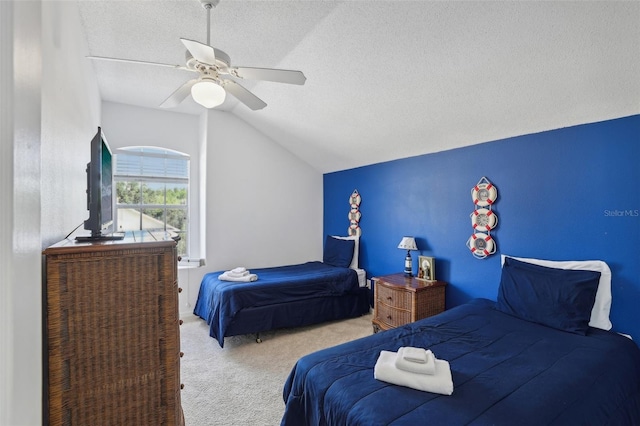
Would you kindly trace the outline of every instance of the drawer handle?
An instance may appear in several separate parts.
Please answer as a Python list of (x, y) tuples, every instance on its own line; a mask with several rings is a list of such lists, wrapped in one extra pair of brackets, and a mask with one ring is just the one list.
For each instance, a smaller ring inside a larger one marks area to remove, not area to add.
[(180, 356), (181, 359), (184, 355), (184, 352), (180, 352), (179, 356)]
[(182, 384), (180, 385), (180, 389), (184, 389), (184, 386), (186, 385)]
[(178, 293), (181, 293), (182, 292), (182, 288), (180, 286), (178, 289)]
[(180, 319), (179, 321), (179, 325), (182, 325), (183, 324), (183, 320)]
[(387, 315), (387, 319), (391, 320), (392, 318), (392, 316), (391, 315)]
[(392, 297), (388, 296), (387, 295), (387, 300), (391, 301), (392, 299), (393, 301)]

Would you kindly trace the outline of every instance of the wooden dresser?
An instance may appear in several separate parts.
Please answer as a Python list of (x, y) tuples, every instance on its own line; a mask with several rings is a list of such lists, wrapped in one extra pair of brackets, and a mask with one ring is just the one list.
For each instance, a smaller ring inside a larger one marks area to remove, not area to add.
[(44, 250), (46, 265), (43, 292), (43, 327), (44, 425), (184, 425), (180, 389), (180, 337), (179, 328), (176, 242), (163, 232), (156, 233), (141, 231), (127, 234), (124, 240), (88, 243), (80, 243), (67, 239)]
[(408, 277), (401, 273), (372, 278), (375, 284), (374, 319), (372, 320), (374, 332), (393, 328), (443, 312), (445, 308), (445, 293), (446, 283), (442, 281), (427, 281), (418, 279), (414, 277)]

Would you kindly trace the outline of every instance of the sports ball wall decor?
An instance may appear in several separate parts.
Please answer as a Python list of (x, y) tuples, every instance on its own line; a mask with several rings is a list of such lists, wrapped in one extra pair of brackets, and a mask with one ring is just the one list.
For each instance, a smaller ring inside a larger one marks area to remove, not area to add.
[(471, 189), (471, 194), (475, 209), (470, 215), (472, 227), (474, 232), (468, 240), (466, 244), (472, 253), (476, 258), (482, 259), (496, 252), (496, 246), (495, 242), (491, 236), (491, 231), (497, 226), (498, 220), (497, 215), (493, 212), (492, 207), (497, 198), (497, 189), (486, 177), (482, 177), (478, 183)]
[(359, 223), (361, 216), (361, 214), (359, 210), (359, 206), (361, 202), (361, 197), (356, 188), (352, 193), (349, 198), (350, 209), (348, 217), (350, 222), (348, 230), (348, 236), (361, 236), (361, 228), (359, 227)]

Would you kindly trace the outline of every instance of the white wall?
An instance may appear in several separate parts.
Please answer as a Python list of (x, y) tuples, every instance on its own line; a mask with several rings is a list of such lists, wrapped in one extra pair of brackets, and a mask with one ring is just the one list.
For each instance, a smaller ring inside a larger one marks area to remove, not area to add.
[(0, 350), (0, 415), (0, 425), (6, 425), (12, 420), (13, 412), (10, 408), (14, 400), (12, 388), (15, 378), (13, 374), (14, 358), (13, 354), (14, 324), (12, 304), (12, 295), (14, 284), (13, 255), (12, 244), (13, 222), (13, 175), (14, 121), (13, 108), (14, 102), (13, 43), (13, 5), (8, 2), (0, 2), (0, 198), (4, 200), (3, 205), (0, 209), (0, 283), (0, 346), (4, 349)]
[[(128, 146), (157, 146), (183, 152), (190, 155), (194, 158), (198, 158), (199, 146), (199, 117), (194, 115), (174, 112), (167, 110), (158, 110), (110, 102), (103, 102), (101, 122), (106, 137), (112, 149)], [(198, 164), (192, 164), (192, 177), (197, 176)]]
[[(0, 81), (2, 153), (0, 167), (3, 171), (0, 196), (3, 201), (2, 214), (0, 218), (2, 245), (0, 252), (1, 289), (0, 314), (0, 425), (38, 424), (41, 413), (41, 362), (40, 303), (38, 292), (40, 281), (40, 219), (39, 184), (41, 70), (42, 48), (40, 43), (41, 5), (37, 2), (24, 4), (0, 2), (1, 77)], [(22, 164), (26, 158), (31, 158), (34, 162)]]
[(44, 66), (42, 90), (42, 136), (41, 143), (42, 173), (41, 190), (42, 232), (43, 248), (58, 241), (84, 222), (89, 216), (86, 206), (86, 165), (90, 160), (90, 141), (97, 131), (100, 115), (100, 97), (91, 62), (86, 57), (88, 50), (82, 32), (76, 3), (67, 1), (43, 1), (42, 6), (43, 11), (42, 36)]
[(229, 269), (238, 266), (255, 268), (293, 264), (322, 259), (322, 205), (323, 175), (240, 119), (229, 113), (211, 110), (202, 118), (207, 132), (205, 157), (206, 187), (202, 189), (205, 195), (207, 260), (206, 267), (189, 272), (189, 298), (191, 304), (195, 303), (201, 278), (207, 272)]
[(218, 270), (241, 266), (254, 268), (297, 263), (313, 260), (322, 260), (322, 174), (235, 116), (213, 110), (207, 113), (207, 185), (206, 189), (207, 253), (207, 270)]
[(0, 168), (3, 172), (0, 196), (3, 201), (0, 240), (1, 297), (0, 302), (0, 425), (36, 425), (42, 423), (42, 381), (41, 250), (53, 242), (62, 238), (84, 219), (86, 206), (84, 169), (89, 157), (88, 143), (98, 123), (100, 105), (95, 78), (81, 63), (86, 54), (75, 2), (3, 1), (0, 5), (0, 57), (1, 143)]
[(213, 110), (205, 111), (199, 116), (105, 102), (102, 106), (102, 125), (111, 148), (135, 145), (152, 145), (178, 150), (191, 155), (191, 198), (190, 202), (192, 251), (191, 256), (205, 258), (206, 264), (203, 268), (180, 268), (178, 278), (183, 291), (180, 297), (180, 311), (183, 316), (192, 313), (201, 279), (206, 272), (244, 265), (251, 268), (299, 263), (311, 260), (320, 260), (322, 255), (322, 175), (305, 163), (230, 113)]

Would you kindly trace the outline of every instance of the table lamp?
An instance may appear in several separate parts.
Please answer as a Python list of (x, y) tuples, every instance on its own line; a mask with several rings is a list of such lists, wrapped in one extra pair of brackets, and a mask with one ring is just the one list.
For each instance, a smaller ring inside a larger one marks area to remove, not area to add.
[(407, 250), (407, 254), (405, 260), (404, 274), (409, 277), (413, 276), (412, 271), (412, 259), (410, 253), (411, 250), (417, 250), (417, 246), (414, 237), (410, 237), (404, 236), (398, 246), (399, 249), (403, 249)]

